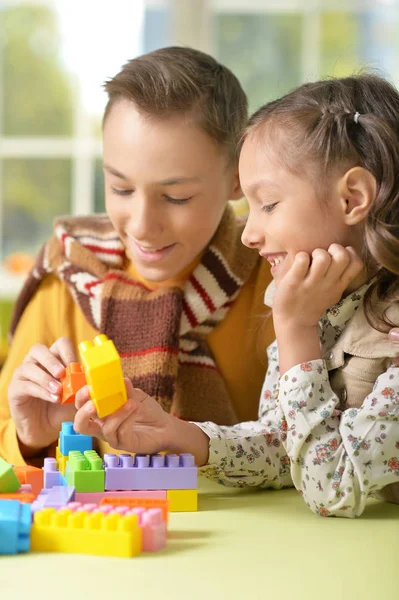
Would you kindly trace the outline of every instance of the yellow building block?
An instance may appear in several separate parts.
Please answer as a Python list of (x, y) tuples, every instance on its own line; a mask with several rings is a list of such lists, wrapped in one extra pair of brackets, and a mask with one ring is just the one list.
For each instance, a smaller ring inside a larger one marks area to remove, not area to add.
[(169, 512), (189, 512), (198, 510), (198, 489), (184, 489), (182, 490), (166, 490), (167, 498), (169, 501)]
[(80, 356), (89, 389), (90, 396), (96, 408), (99, 418), (104, 417), (114, 412), (124, 405), (127, 400), (125, 384), (123, 378), (123, 373), (120, 358), (113, 342), (108, 339), (106, 335), (102, 334), (94, 337), (94, 343), (90, 341), (84, 341), (79, 344), (79, 348)]
[(57, 445), (56, 450), (56, 462), (57, 460), (58, 470), (62, 473), (60, 474), (65, 475), (66, 463), (67, 465), (68, 460), (68, 456), (65, 456), (61, 454), (59, 447), (59, 445)]
[(46, 508), (35, 512), (34, 521), (31, 528), (31, 550), (35, 551), (98, 555), (103, 556), (130, 557), (138, 555), (142, 549), (142, 531), (138, 523), (138, 515), (105, 514), (83, 511), (74, 512), (68, 509), (55, 510), (54, 508)]

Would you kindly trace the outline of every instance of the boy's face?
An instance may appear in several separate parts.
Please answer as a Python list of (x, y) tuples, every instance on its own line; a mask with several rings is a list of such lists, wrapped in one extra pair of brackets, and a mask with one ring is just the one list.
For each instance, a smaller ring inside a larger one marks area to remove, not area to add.
[(226, 155), (207, 134), (189, 122), (185, 116), (175, 116), (161, 119), (141, 114), (131, 102), (121, 100), (112, 107), (104, 126), (104, 169), (107, 212), (139, 274), (147, 280), (158, 282), (170, 279), (191, 263), (194, 259), (208, 244), (217, 229), (228, 199), (241, 197), (236, 170), (228, 167)]

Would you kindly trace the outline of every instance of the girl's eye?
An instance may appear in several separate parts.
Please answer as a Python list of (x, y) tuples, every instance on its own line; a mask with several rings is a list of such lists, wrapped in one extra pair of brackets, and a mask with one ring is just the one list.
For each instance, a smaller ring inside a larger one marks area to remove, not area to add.
[(191, 201), (192, 197), (184, 198), (180, 199), (171, 197), (167, 195), (165, 195), (165, 199), (166, 198), (168, 202), (175, 204), (182, 204), (187, 203), (190, 199)]
[(272, 212), (277, 204), (278, 203), (274, 203), (272, 204), (266, 205), (261, 208), (262, 211), (268, 213)]
[(113, 187), (111, 187), (112, 193), (117, 194), (115, 195), (125, 196), (129, 195), (134, 191), (132, 190), (124, 190)]

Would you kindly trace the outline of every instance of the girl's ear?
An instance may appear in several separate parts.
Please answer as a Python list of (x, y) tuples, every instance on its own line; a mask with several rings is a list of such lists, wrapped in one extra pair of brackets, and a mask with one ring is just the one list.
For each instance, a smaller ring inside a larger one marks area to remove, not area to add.
[(375, 199), (377, 187), (375, 177), (367, 170), (361, 167), (354, 167), (346, 172), (339, 182), (339, 191), (343, 213), (344, 222), (348, 225), (355, 225), (366, 219), (369, 211)]
[(243, 197), (243, 193), (241, 187), (239, 178), (238, 167), (235, 167), (233, 172), (231, 190), (229, 198), (231, 200), (238, 200), (242, 198)]

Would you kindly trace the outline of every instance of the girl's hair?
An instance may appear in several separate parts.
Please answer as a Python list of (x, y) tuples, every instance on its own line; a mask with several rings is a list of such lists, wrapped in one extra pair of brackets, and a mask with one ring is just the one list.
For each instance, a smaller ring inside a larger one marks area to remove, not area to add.
[(218, 144), (226, 151), (230, 160), (236, 162), (238, 158), (238, 138), (247, 122), (248, 116), (248, 108), (247, 97), (235, 75), (226, 67), (209, 55), (195, 49), (184, 47), (167, 47), (140, 56), (127, 62), (118, 74), (104, 84), (109, 99), (104, 114), (104, 124), (114, 104), (121, 99), (130, 101), (144, 114), (162, 118), (169, 117), (178, 114), (192, 116), (195, 122)]
[(378, 300), (399, 303), (399, 93), (389, 82), (372, 73), (305, 84), (282, 98), (264, 105), (251, 117), (242, 139), (266, 127), (269, 140), (282, 135), (282, 144), (273, 144), (273, 151), (278, 151), (278, 157), (292, 171), (309, 175), (320, 197), (328, 197), (328, 185), (333, 175), (355, 166), (363, 167), (375, 177), (377, 185), (376, 195), (365, 222), (365, 237), (363, 255), (366, 265), (374, 262), (377, 270), (376, 279), (365, 294), (364, 305), (365, 315), (370, 325), (381, 331), (386, 331), (394, 325), (385, 314), (381, 315), (375, 309), (373, 297), (375, 293)]

